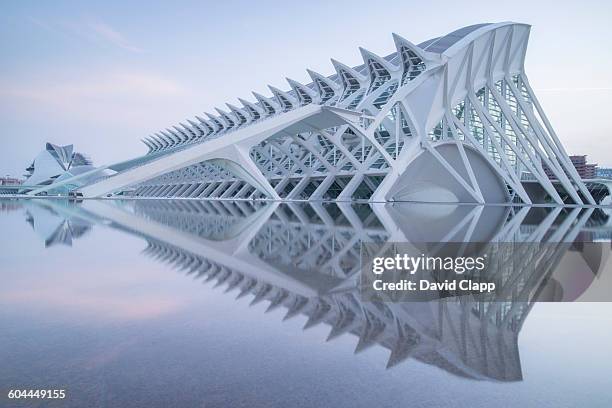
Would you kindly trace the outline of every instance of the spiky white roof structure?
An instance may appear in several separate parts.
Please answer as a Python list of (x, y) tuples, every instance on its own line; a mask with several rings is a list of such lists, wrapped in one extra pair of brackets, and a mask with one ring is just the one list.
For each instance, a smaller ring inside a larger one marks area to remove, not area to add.
[[(332, 59), (336, 74), (327, 76), (308, 70), (312, 81), (306, 85), (288, 78), (289, 90), (270, 87), (271, 98), (254, 92), (255, 102), (239, 99), (241, 108), (232, 104), (158, 132), (143, 140), (149, 150), (147, 155), (116, 166), (117, 174), (82, 188), (83, 195), (95, 197), (128, 190), (139, 196), (159, 197), (309, 199), (390, 201), (399, 200), (487, 203), (571, 202), (595, 204), (575, 170), (535, 96), (524, 71), (524, 62), (530, 27), (524, 24), (497, 23), (473, 25), (417, 45), (397, 35), (393, 35), (397, 51), (384, 57), (360, 48), (364, 63), (354, 68)], [(559, 181), (552, 183), (543, 167), (549, 168)]]

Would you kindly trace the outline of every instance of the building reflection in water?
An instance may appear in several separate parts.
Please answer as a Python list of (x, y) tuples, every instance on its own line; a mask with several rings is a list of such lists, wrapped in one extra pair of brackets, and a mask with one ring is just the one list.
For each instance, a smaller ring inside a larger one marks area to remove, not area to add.
[(38, 206), (33, 206), (29, 205), (26, 214), (26, 220), (45, 243), (45, 247), (50, 247), (54, 245), (63, 245), (72, 246), (72, 241), (85, 235), (92, 227), (91, 223), (76, 217), (66, 217), (65, 213), (56, 211), (52, 208), (42, 208)]
[[(225, 291), (252, 298), (251, 304), (269, 302), (268, 310), (280, 308), (286, 309), (285, 320), (300, 314), (308, 317), (304, 329), (323, 323), (330, 327), (329, 339), (351, 334), (358, 338), (355, 354), (375, 345), (389, 349), (388, 368), (412, 358), (466, 378), (501, 381), (522, 380), (517, 336), (535, 301), (565, 299), (563, 282), (555, 279), (560, 259), (574, 253), (588, 266), (585, 288), (598, 276), (607, 259), (608, 251), (586, 251), (583, 242), (611, 241), (612, 223), (602, 210), (590, 208), (435, 205), (424, 204), (270, 203), (255, 201), (219, 201), (139, 200), (126, 202), (86, 201), (78, 205), (55, 201), (27, 201), (28, 221), (50, 246), (54, 242), (68, 243), (95, 224), (102, 223), (144, 238), (148, 244), (143, 253), (188, 274), (223, 287)], [(359, 290), (361, 243), (374, 243), (383, 246), (396, 242), (510, 242), (548, 244), (524, 246), (517, 256), (526, 262), (539, 262), (542, 268), (524, 270), (515, 266), (502, 270), (503, 296), (483, 301), (455, 298), (424, 302), (364, 302)]]
[(20, 201), (16, 200), (4, 200), (0, 199), (0, 213), (3, 212), (9, 212), (17, 210), (22, 208), (22, 204)]

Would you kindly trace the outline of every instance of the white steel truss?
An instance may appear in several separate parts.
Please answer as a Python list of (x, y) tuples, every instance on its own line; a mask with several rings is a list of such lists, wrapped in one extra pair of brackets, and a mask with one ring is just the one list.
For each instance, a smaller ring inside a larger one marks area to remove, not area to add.
[[(396, 52), (382, 58), (362, 48), (363, 65), (353, 68), (332, 59), (336, 74), (327, 77), (309, 70), (312, 82), (306, 85), (288, 78), (290, 91), (270, 87), (272, 98), (254, 92), (256, 103), (240, 99), (242, 108), (228, 103), (227, 110), (216, 109), (218, 115), (206, 114), (159, 132), (143, 140), (150, 152), (115, 175), (83, 187), (80, 192), (91, 197), (120, 193), (144, 197), (169, 197), (231, 199), (415, 201), (488, 203), (552, 203), (596, 204), (577, 173), (529, 84), (523, 67), (530, 28), (526, 24), (496, 23), (466, 27), (442, 37), (416, 45), (394, 34)], [(544, 170), (549, 170), (557, 179), (551, 180)]]

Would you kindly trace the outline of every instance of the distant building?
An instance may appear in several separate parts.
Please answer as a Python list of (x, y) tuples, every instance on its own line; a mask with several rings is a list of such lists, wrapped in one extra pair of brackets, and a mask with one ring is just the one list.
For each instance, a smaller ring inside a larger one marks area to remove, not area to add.
[(597, 168), (596, 172), (596, 176), (597, 178), (601, 178), (612, 179), (612, 168)]
[(107, 171), (105, 167), (101, 168), (94, 167), (90, 158), (82, 153), (74, 151), (73, 145), (60, 146), (47, 142), (43, 148), (35, 157), (30, 165), (26, 168), (25, 179), (19, 189), (11, 188), (12, 193), (27, 194), (39, 190), (40, 195), (67, 195), (69, 191), (96, 180), (95, 178), (108, 177), (113, 171)]
[(91, 160), (82, 154), (73, 151), (73, 145), (60, 146), (49, 143), (46, 143), (45, 148), (37, 155), (32, 163), (26, 170), (27, 185), (45, 185), (50, 184), (59, 179), (73, 176), (89, 170), (93, 169)]
[(574, 156), (570, 156), (570, 160), (571, 160), (578, 173), (582, 179), (591, 179), (596, 177), (597, 164), (593, 164), (587, 163), (587, 155), (576, 155)]
[[(17, 189), (8, 187), (9, 186), (17, 186), (22, 184), (23, 180), (16, 178), (11, 177), (7, 175), (6, 177), (0, 177), (0, 194), (10, 194), (16, 192), (16, 190)], [(2, 188), (2, 186), (7, 186), (7, 188)]]
[[(576, 169), (581, 179), (593, 179), (597, 177), (597, 164), (587, 163), (587, 155), (573, 155), (569, 157), (572, 163)], [(550, 168), (545, 165), (543, 165), (546, 174), (552, 181), (557, 179), (556, 175), (552, 172)]]
[(23, 180), (16, 178), (11, 177), (7, 175), (6, 177), (0, 177), (0, 185), (19, 185), (23, 183)]

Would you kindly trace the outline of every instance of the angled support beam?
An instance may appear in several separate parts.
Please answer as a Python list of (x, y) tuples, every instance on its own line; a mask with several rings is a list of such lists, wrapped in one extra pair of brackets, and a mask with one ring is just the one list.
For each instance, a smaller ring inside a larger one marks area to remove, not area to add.
[[(231, 158), (233, 148), (246, 149), (278, 134), (295, 134), (307, 131), (328, 128), (358, 121), (360, 113), (331, 107), (310, 104), (305, 106), (234, 131), (222, 137), (212, 139), (166, 155), (139, 166), (127, 170), (114, 176), (84, 187), (80, 190), (85, 197), (98, 197), (147, 180), (162, 174), (204, 161), (217, 158)], [(247, 156), (248, 162), (241, 157), (243, 167), (257, 168)], [(262, 184), (261, 179), (258, 175), (258, 184)], [(245, 156), (243, 151), (239, 156)]]

